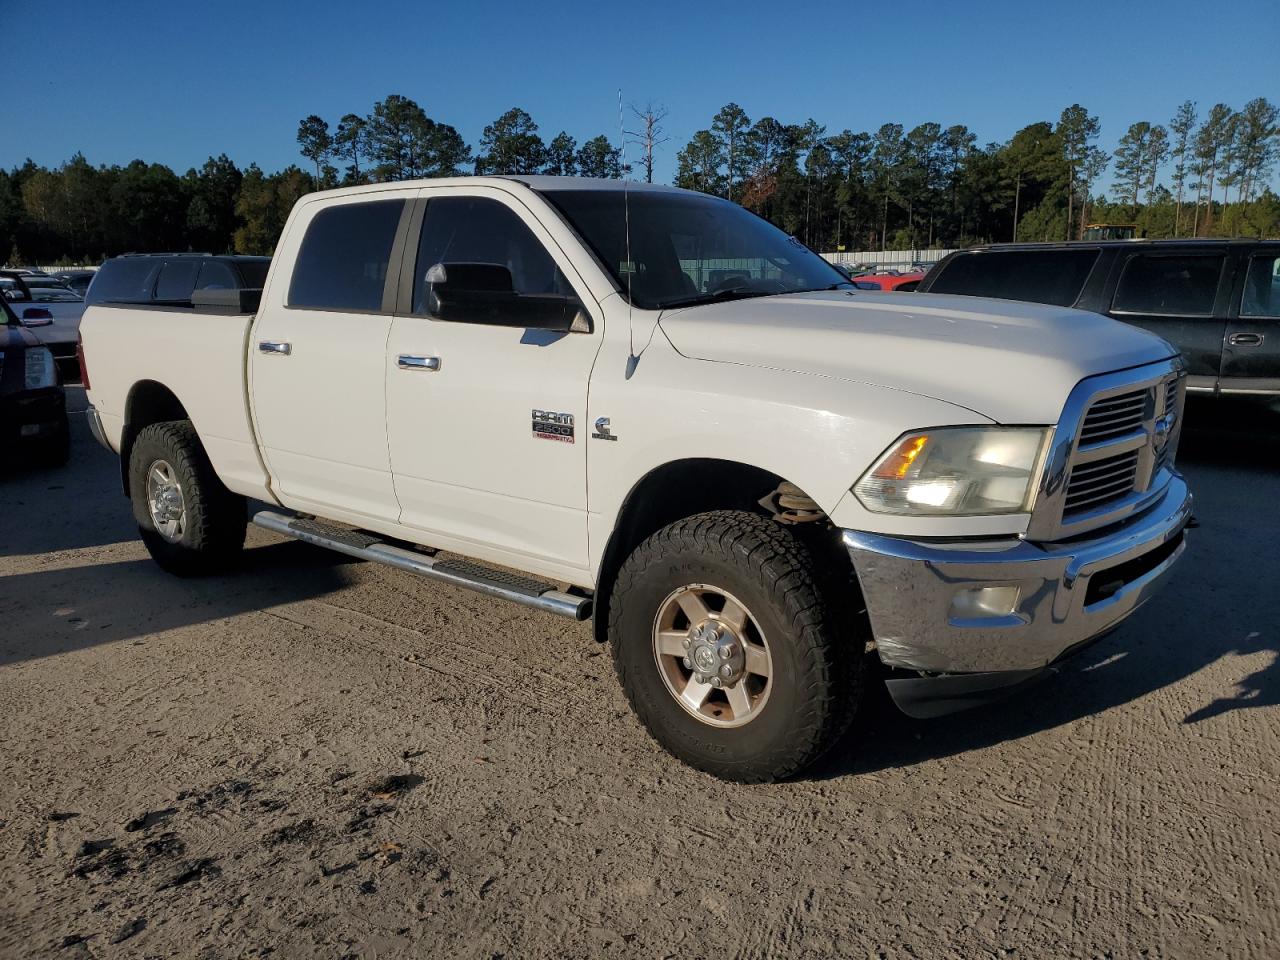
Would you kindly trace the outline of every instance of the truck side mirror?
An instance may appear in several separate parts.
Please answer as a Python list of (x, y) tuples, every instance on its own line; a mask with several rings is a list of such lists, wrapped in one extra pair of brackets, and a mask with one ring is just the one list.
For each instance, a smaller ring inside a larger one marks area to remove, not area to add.
[(429, 289), (428, 314), (439, 320), (563, 332), (570, 331), (581, 308), (578, 298), (557, 293), (541, 294), (523, 294), (515, 292), (511, 271), (498, 263), (436, 263), (428, 270), (425, 279)]

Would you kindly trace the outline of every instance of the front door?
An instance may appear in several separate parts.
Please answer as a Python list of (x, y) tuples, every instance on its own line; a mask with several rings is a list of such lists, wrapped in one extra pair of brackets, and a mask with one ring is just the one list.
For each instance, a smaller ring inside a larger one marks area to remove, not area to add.
[(384, 360), (397, 278), (388, 275), (403, 217), (407, 228), (409, 195), (363, 194), (338, 202), (308, 205), (299, 212), (276, 257), (277, 271), (293, 263), (292, 277), (273, 274), (267, 289), (271, 302), (264, 301), (250, 332), (249, 363), (252, 408), (260, 446), (278, 496), (286, 506), (356, 523), (367, 517), (394, 525), (400, 513), (391, 476), (385, 425), (386, 378)]
[(552, 332), (481, 323), (444, 321), (433, 317), (425, 275), (436, 263), (495, 264), (508, 268), (517, 294), (573, 293), (591, 305), (587, 289), (551, 237), (523, 202), (496, 188), (426, 188), (420, 234), (409, 238), (402, 279), (402, 313), (393, 320), (386, 358), (388, 442), (402, 524), (424, 532), (423, 541), (462, 553), (572, 580), (573, 572), (588, 569), (586, 497), (587, 386), (602, 334), (599, 324), (587, 332)]
[(1238, 309), (1227, 325), (1220, 383), (1222, 392), (1261, 393), (1280, 394), (1280, 252), (1273, 248), (1267, 251), (1260, 251), (1248, 258), (1241, 272), (1243, 282)]
[(1230, 292), (1230, 276), (1224, 276), (1225, 256), (1221, 253), (1194, 250), (1137, 252), (1118, 258), (1119, 275), (1108, 314), (1116, 319), (1147, 329), (1166, 339), (1182, 353), (1188, 365), (1188, 388), (1195, 390), (1216, 389), (1226, 324), (1226, 309)]

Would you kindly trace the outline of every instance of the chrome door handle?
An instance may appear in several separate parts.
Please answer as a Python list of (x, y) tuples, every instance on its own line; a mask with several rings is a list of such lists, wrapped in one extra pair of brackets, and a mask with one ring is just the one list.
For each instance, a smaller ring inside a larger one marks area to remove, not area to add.
[(286, 355), (291, 355), (291, 344), (287, 342), (267, 341), (260, 341), (259, 346), (260, 352), (266, 354)]
[(1238, 333), (1231, 335), (1228, 339), (1228, 344), (1235, 346), (1258, 346), (1263, 344), (1264, 340), (1264, 335), (1256, 333)]
[(431, 357), (411, 355), (398, 355), (397, 360), (397, 366), (402, 369), (413, 370), (438, 371), (442, 365), (439, 357)]

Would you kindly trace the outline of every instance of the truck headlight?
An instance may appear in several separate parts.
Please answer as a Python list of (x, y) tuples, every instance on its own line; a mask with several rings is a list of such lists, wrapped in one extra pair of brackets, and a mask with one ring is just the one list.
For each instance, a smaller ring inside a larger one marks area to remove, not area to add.
[(54, 361), (50, 350), (46, 347), (41, 346), (26, 349), (25, 372), (25, 383), (26, 389), (34, 389), (56, 385), (56, 377)]
[(893, 444), (852, 488), (864, 507), (876, 513), (966, 516), (1025, 512), (1031, 509), (1049, 430), (1044, 428), (955, 427), (909, 433)]

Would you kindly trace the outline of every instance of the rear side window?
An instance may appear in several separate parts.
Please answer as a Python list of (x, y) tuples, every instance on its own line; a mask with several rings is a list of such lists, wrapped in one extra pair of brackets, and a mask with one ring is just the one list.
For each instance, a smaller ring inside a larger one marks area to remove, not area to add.
[(96, 273), (86, 294), (86, 303), (92, 304), (110, 301), (149, 301), (152, 297), (155, 281), (163, 261), (150, 258), (126, 258), (107, 261)]
[(238, 287), (237, 279), (232, 269), (227, 264), (220, 261), (209, 260), (202, 264), (195, 288), (199, 290), (212, 289), (234, 289)]
[(322, 210), (310, 222), (299, 251), (288, 294), (288, 306), (337, 311), (380, 312), (391, 252), (404, 204), (402, 199), (336, 205)]
[(241, 260), (236, 263), (242, 279), (242, 287), (253, 289), (265, 287), (265, 280), (270, 262), (269, 258), (261, 260)]
[(1224, 258), (1219, 255), (1187, 255), (1167, 256), (1142, 254), (1131, 257), (1125, 265), (1113, 299), (1112, 312), (1161, 316), (1211, 316)]
[(1259, 255), (1251, 259), (1246, 279), (1246, 285), (1241, 307), (1241, 315), (1245, 317), (1270, 318), (1280, 318), (1280, 256), (1269, 256)]
[(1071, 306), (1079, 299), (1086, 281), (1099, 255), (1098, 250), (1049, 250), (1045, 251), (993, 251), (958, 256), (945, 266), (929, 286), (929, 292), (978, 296), (1065, 306)]
[(155, 299), (164, 301), (173, 300), (189, 300), (195, 286), (196, 278), (203, 262), (195, 259), (179, 259), (165, 262), (160, 272), (156, 286)]

